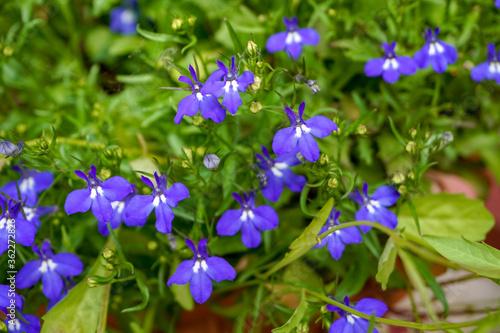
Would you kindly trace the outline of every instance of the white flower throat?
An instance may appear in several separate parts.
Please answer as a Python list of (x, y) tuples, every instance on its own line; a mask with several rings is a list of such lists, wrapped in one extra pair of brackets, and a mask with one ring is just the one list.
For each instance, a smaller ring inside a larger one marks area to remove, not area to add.
[(203, 260), (200, 254), (197, 255), (197, 260), (194, 265), (193, 268), (193, 273), (197, 274), (199, 272), (200, 268), (205, 272), (207, 271), (208, 267), (207, 263), (206, 262), (204, 258)]
[(299, 43), (302, 41), (302, 37), (300, 35), (297, 31), (291, 31), (293, 32), (288, 32), (285, 43), (288, 45), (295, 43)]
[(429, 48), (429, 55), (432, 56), (438, 53), (440, 54), (444, 52), (444, 49), (442, 45), (441, 45), (437, 42), (431, 42)]

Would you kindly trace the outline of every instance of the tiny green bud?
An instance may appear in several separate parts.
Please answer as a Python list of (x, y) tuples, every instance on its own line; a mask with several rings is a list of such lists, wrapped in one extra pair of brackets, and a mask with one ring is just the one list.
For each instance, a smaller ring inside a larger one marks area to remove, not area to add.
[(102, 168), (104, 169), (101, 169), (100, 174), (101, 179), (105, 179), (103, 180), (110, 178), (111, 176), (112, 175), (110, 170), (106, 168)]
[(250, 85), (250, 91), (256, 91), (260, 89), (262, 78), (258, 76), (255, 76), (254, 79), (254, 83)]
[(105, 269), (109, 271), (113, 271), (115, 268), (113, 264), (109, 263), (107, 265), (106, 263)]
[(400, 187), (399, 185), (398, 192), (402, 195), (406, 195), (407, 193), (407, 189), (405, 185), (401, 185)]
[(336, 15), (336, 10), (332, 8), (331, 7), (328, 11), (328, 15), (333, 17), (334, 16)]
[(296, 333), (308, 333), (309, 331), (309, 327), (307, 323), (305, 322), (301, 323), (300, 322), (296, 329)]
[(398, 173), (395, 173), (392, 179), (393, 182), (397, 184), (400, 184), (404, 182), (405, 178), (405, 176), (400, 172), (396, 172)]
[(188, 161), (192, 163), (193, 161), (193, 157), (192, 150), (190, 148), (184, 147), (182, 148), (186, 156)]
[(189, 169), (190, 167), (190, 166), (187, 161), (183, 160), (181, 163), (181, 166), (186, 169)]
[(409, 178), (407, 179), (414, 180), (415, 180), (415, 174), (412, 170), (411, 172), (409, 172), (407, 176)]
[(430, 138), (431, 132), (427, 131), (425, 134), (425, 139), (428, 140)]
[(248, 41), (247, 46), (247, 50), (251, 55), (255, 55), (257, 51), (257, 45), (256, 43), (252, 41)]
[(23, 123), (21, 123), (16, 126), (16, 129), (18, 133), (22, 133), (26, 132), (27, 128), (27, 125)]
[(409, 133), (412, 139), (416, 139), (415, 138), (417, 134), (417, 130), (413, 128), (411, 129), (410, 129)]
[(61, 221), (59, 220), (61, 219), (55, 218), (53, 219), (52, 220), (52, 224), (57, 227), (58, 226), (59, 226)]
[(415, 142), (411, 141), (407, 143), (407, 145), (405, 149), (406, 149), (406, 151), (410, 154), (415, 154), (416, 150), (416, 146)]
[(114, 265), (119, 265), (120, 263), (120, 259), (119, 258), (115, 258), (113, 262)]
[(262, 110), (262, 104), (261, 106), (260, 102), (252, 101), (250, 107), (250, 111), (255, 114), (256, 113), (257, 113)]
[(328, 309), (327, 309), (326, 305), (322, 305), (324, 306), (321, 306), (320, 311), (323, 313), (329, 313)]
[(266, 20), (266, 16), (262, 14), (261, 13), (258, 17), (259, 24), (260, 23), (264, 23)]
[(198, 126), (199, 126), (204, 122), (204, 118), (201, 116), (197, 115), (193, 117), (193, 125)]
[(259, 61), (256, 63), (259, 68), (262, 68), (263, 66), (263, 62), (261, 61)]
[(113, 258), (115, 254), (116, 253), (112, 250), (108, 248), (104, 248), (102, 252), (103, 258), (108, 260), (109, 259)]
[(95, 279), (89, 277), (87, 280), (87, 283), (90, 288), (96, 287), (100, 285)]
[(14, 52), (14, 50), (12, 46), (9, 45), (5, 47), (3, 51), (4, 55), (8, 57), (12, 56)]
[(162, 263), (167, 263), (168, 261), (166, 257), (164, 256), (160, 256), (159, 260), (161, 264)]
[(324, 154), (321, 154), (321, 155), (318, 162), (319, 162), (320, 165), (324, 165), (328, 164), (329, 160), (329, 159), (328, 155)]
[(195, 17), (192, 17), (188, 18), (188, 23), (192, 26), (195, 24), (196, 20), (196, 18)]
[(158, 247), (158, 243), (155, 241), (150, 241), (147, 243), (147, 247), (149, 251), (155, 251)]
[(342, 134), (342, 130), (339, 126), (337, 130), (338, 131), (333, 131), (333, 135), (335, 135), (340, 136)]
[(327, 183), (327, 186), (332, 189), (334, 189), (338, 187), (338, 179), (336, 178), (330, 178)]
[(174, 31), (179, 31), (177, 30), (181, 29), (182, 25), (184, 21), (180, 18), (174, 18), (172, 22), (171, 26)]
[(365, 125), (361, 124), (359, 126), (358, 124), (357, 130), (356, 128), (355, 134), (361, 135), (365, 135), (367, 133), (367, 129)]

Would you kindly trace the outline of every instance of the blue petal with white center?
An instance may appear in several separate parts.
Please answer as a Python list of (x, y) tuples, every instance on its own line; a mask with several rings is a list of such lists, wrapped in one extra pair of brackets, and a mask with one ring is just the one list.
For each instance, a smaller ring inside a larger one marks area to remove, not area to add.
[(61, 253), (54, 255), (50, 247), (50, 242), (46, 239), (40, 249), (37, 245), (33, 245), (33, 251), (38, 254), (40, 260), (27, 262), (19, 272), (16, 278), (16, 286), (21, 289), (32, 287), (36, 283), (41, 279), (43, 286), (42, 290), (45, 296), (50, 299), (55, 299), (60, 296), (64, 285), (63, 277), (76, 276), (80, 274), (83, 270), (83, 264), (76, 255), (69, 253)]
[[(391, 229), (395, 229), (398, 223), (397, 217), (395, 213), (386, 208), (395, 204), (400, 195), (397, 190), (390, 186), (381, 186), (375, 191), (373, 195), (368, 195), (368, 183), (363, 183), (363, 195), (355, 188), (355, 193), (351, 193), (349, 197), (362, 207), (356, 212), (355, 217), (357, 221), (370, 221), (379, 223)], [(358, 227), (364, 232), (370, 231), (371, 226), (364, 226)]]
[(396, 56), (394, 50), (396, 46), (396, 42), (392, 42), (389, 46), (386, 42), (381, 44), (385, 51), (385, 57), (373, 59), (367, 62), (364, 69), (367, 76), (370, 77), (382, 76), (385, 81), (392, 84), (396, 82), (399, 78), (400, 74), (407, 75), (411, 75), (415, 73), (417, 69), (417, 63), (413, 58), (404, 56)]
[[(360, 317), (352, 314), (337, 307), (330, 304), (326, 306), (327, 310), (334, 312), (338, 312), (341, 318), (332, 323), (329, 330), (330, 333), (363, 333), (368, 332), (370, 325), (369, 320)], [(356, 310), (366, 314), (370, 316), (381, 317), (386, 313), (388, 309), (386, 304), (378, 300), (370, 298), (363, 298), (353, 308)], [(349, 299), (347, 296), (344, 300), (345, 305), (349, 306)], [(373, 328), (371, 332), (378, 333), (378, 329)]]
[(299, 107), (299, 115), (297, 115), (289, 108), (285, 106), (285, 112), (289, 118), (291, 127), (285, 128), (278, 131), (274, 136), (272, 146), (274, 152), (278, 155), (294, 152), (298, 150), (308, 161), (313, 162), (319, 159), (320, 151), (318, 146), (314, 137), (323, 138), (329, 135), (333, 131), (337, 131), (337, 125), (331, 120), (323, 116), (315, 116), (305, 121), (303, 115), (305, 108), (305, 102), (302, 102)]
[(233, 193), (233, 197), (240, 203), (242, 209), (233, 210), (229, 210), (224, 213), (217, 224), (217, 231), (220, 236), (232, 236), (241, 230), (242, 234), (242, 243), (248, 248), (254, 248), (260, 245), (261, 239), (261, 231), (273, 229), (277, 227), (279, 222), (279, 218), (276, 212), (271, 206), (266, 205), (255, 207), (255, 192), (251, 190), (248, 196), (245, 192), (242, 198), (238, 193)]
[(92, 165), (86, 176), (83, 172), (76, 170), (75, 174), (86, 181), (88, 185), (86, 189), (76, 190), (70, 193), (66, 199), (65, 206), (65, 212), (69, 215), (79, 212), (85, 212), (91, 209), (97, 220), (102, 223), (106, 223), (110, 221), (113, 215), (113, 208), (110, 202), (123, 200), (133, 189), (132, 185), (127, 182), (123, 177), (115, 176), (103, 182), (98, 179), (96, 173), (96, 167)]
[[(317, 244), (314, 248), (323, 247), (326, 245), (331, 254), (332, 258), (336, 260), (340, 259), (344, 250), (346, 244), (357, 243), (362, 243), (362, 237), (359, 231), (356, 227), (349, 227), (347, 228), (341, 229), (331, 233), (321, 240), (321, 244)], [(322, 227), (318, 235), (320, 236), (327, 231), (332, 228), (339, 225), (339, 221), (340, 211), (336, 211), (335, 207), (333, 207), (331, 213), (330, 213), (326, 223), (326, 226)]]
[(284, 185), (294, 192), (301, 192), (308, 180), (302, 175), (295, 175), (289, 168), (300, 164), (300, 162), (294, 153), (280, 155), (273, 159), (270, 156), (266, 147), (262, 145), (263, 156), (259, 154), (255, 155), (258, 160), (257, 165), (262, 171), (257, 176), (259, 177), (262, 188), (262, 193), (264, 197), (271, 201), (277, 201), (283, 191)]
[(189, 190), (181, 183), (175, 183), (169, 188), (167, 188), (167, 179), (165, 175), (159, 176), (155, 171), (156, 188), (153, 184), (147, 177), (142, 176), (142, 180), (145, 184), (153, 189), (152, 195), (136, 195), (131, 198), (125, 209), (125, 214), (124, 223), (128, 226), (142, 226), (146, 223), (148, 215), (155, 209), (156, 221), (156, 227), (159, 232), (168, 233), (172, 232), (172, 222), (174, 215), (171, 207), (177, 207), (178, 202), (189, 197)]
[(12, 229), (14, 229), (16, 243), (26, 246), (30, 246), (34, 243), (35, 235), (37, 230), (34, 224), (24, 219), (20, 211), (22, 203), (16, 203), (12, 200), (8, 200), (7, 205), (0, 196), (0, 206), (3, 211), (2, 215), (0, 215), (0, 257), (9, 248), (9, 239), (12, 239)]
[(500, 49), (497, 55), (496, 51), (495, 46), (492, 42), (488, 46), (488, 56), (487, 61), (480, 64), (474, 67), (471, 71), (471, 76), (474, 81), (479, 82), (485, 80), (495, 80), (500, 85)]
[(415, 53), (414, 58), (421, 69), (427, 68), (430, 64), (435, 72), (442, 73), (446, 71), (448, 65), (455, 63), (458, 57), (457, 51), (455, 47), (444, 42), (438, 39), (439, 27), (437, 27), (434, 31), (434, 34), (430, 28), (424, 33), (426, 44), (421, 49)]
[(223, 280), (233, 280), (236, 275), (236, 271), (225, 259), (208, 255), (207, 240), (203, 238), (198, 244), (198, 250), (190, 239), (186, 239), (186, 243), (193, 252), (194, 256), (192, 260), (187, 260), (180, 263), (175, 272), (168, 280), (167, 285), (178, 284), (182, 285), (190, 282), (190, 289), (194, 300), (198, 303), (203, 303), (208, 300), (212, 292), (212, 280), (219, 282)]
[[(42, 172), (35, 170), (30, 170), (23, 166), (14, 166), (13, 169), (21, 174), (21, 178), (19, 180), (11, 181), (5, 184), (0, 190), (2, 192), (14, 199), (19, 199), (22, 201), (26, 201), (26, 206), (34, 207), (38, 202), (38, 194), (50, 187), (53, 182), (53, 176), (51, 172), (47, 171)], [(18, 198), (18, 187), (21, 194), (21, 198)]]
[(289, 18), (285, 17), (283, 20), (287, 30), (286, 32), (277, 33), (269, 37), (266, 44), (267, 52), (273, 53), (284, 50), (290, 56), (294, 59), (298, 58), (301, 54), (303, 45), (314, 45), (318, 44), (320, 38), (318, 32), (311, 28), (298, 28), (298, 21), (297, 17)]
[(40, 321), (39, 318), (33, 315), (23, 314), (23, 318), (28, 322), (26, 323), (17, 318), (12, 320), (8, 318), (3, 321), (6, 325), (9, 333), (39, 333), (41, 329)]
[(184, 116), (195, 116), (199, 109), (204, 119), (212, 119), (215, 123), (220, 123), (225, 119), (226, 113), (225, 109), (220, 104), (213, 92), (213, 88), (210, 83), (217, 78), (212, 77), (206, 82), (206, 86), (199, 82), (196, 72), (190, 64), (189, 69), (192, 79), (185, 76), (180, 76), (178, 80), (191, 86), (192, 94), (186, 97), (179, 102), (176, 117), (175, 115), (174, 122), (178, 125)]

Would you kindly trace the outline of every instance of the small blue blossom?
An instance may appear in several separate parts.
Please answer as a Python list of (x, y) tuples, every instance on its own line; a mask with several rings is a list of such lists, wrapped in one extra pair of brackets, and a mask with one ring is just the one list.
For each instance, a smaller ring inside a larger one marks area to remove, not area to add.
[(291, 127), (285, 128), (280, 130), (275, 134), (272, 145), (273, 151), (278, 155), (293, 152), (300, 152), (308, 161), (313, 162), (319, 159), (320, 151), (318, 146), (314, 137), (323, 138), (329, 135), (333, 131), (337, 131), (337, 125), (331, 120), (323, 116), (317, 115), (304, 122), (303, 115), (305, 107), (305, 102), (302, 102), (299, 107), (299, 113), (298, 117), (289, 107), (284, 107), (290, 122)]
[(3, 212), (0, 218), (0, 257), (9, 248), (9, 239), (14, 240), (18, 243), (25, 246), (31, 246), (33, 243), (35, 238), (36, 228), (31, 222), (25, 220), (20, 212), (22, 203), (15, 203), (10, 199), (6, 207), (4, 200), (0, 197), (0, 205)]
[(115, 176), (103, 182), (98, 179), (96, 173), (96, 167), (92, 165), (86, 176), (82, 171), (75, 170), (75, 174), (82, 179), (86, 180), (88, 184), (86, 189), (76, 190), (70, 193), (66, 199), (65, 206), (65, 211), (70, 215), (79, 212), (83, 213), (91, 209), (97, 220), (102, 223), (106, 223), (111, 220), (113, 213), (113, 208), (110, 202), (123, 200), (128, 194), (132, 192), (132, 185), (127, 182), (123, 177)]
[(297, 25), (298, 20), (297, 17), (289, 18), (285, 17), (283, 20), (287, 30), (286, 32), (277, 33), (269, 37), (266, 44), (267, 51), (271, 53), (285, 50), (287, 54), (292, 56), (293, 60), (299, 57), (302, 51), (302, 45), (314, 45), (318, 44), (320, 38), (318, 32), (311, 28), (303, 28), (299, 29)]
[[(323, 247), (327, 245), (332, 257), (336, 260), (340, 259), (345, 248), (345, 244), (358, 243), (362, 243), (362, 237), (359, 231), (356, 227), (346, 227), (348, 228), (341, 229), (329, 234), (323, 240), (322, 238), (321, 244), (317, 244), (315, 248)], [(331, 213), (330, 213), (325, 226), (323, 226), (318, 234), (320, 236), (327, 231), (332, 228), (339, 225), (339, 221), (340, 211), (336, 211), (335, 207), (333, 207)]]
[[(133, 188), (132, 192), (127, 195), (123, 200), (119, 201), (115, 201), (111, 202), (111, 205), (113, 210), (113, 214), (111, 219), (109, 223), (110, 223), (112, 230), (116, 229), (120, 227), (122, 221), (125, 221), (125, 209), (130, 201), (138, 192), (134, 184), (132, 184), (132, 188)], [(98, 223), (98, 229), (100, 233), (104, 236), (109, 236), (109, 231), (107, 223)]]
[(58, 206), (39, 206), (35, 207), (24, 207), (23, 209), (26, 216), (26, 220), (33, 223), (38, 229), (41, 226), (40, 217), (54, 213), (58, 211)]
[[(328, 311), (338, 312), (341, 318), (332, 323), (329, 330), (330, 333), (349, 332), (361, 333), (368, 332), (370, 325), (369, 320), (357, 316), (345, 311), (338, 307), (329, 304), (326, 307)], [(381, 317), (386, 313), (388, 309), (386, 304), (378, 300), (370, 298), (364, 298), (357, 302), (357, 304), (352, 308), (370, 316)], [(344, 303), (345, 305), (349, 306), (349, 298), (345, 296)], [(378, 333), (377, 329), (373, 328), (372, 333)]]
[(495, 7), (496, 5), (499, 9), (500, 7), (500, 0), (496, 0), (495, 3)]
[[(397, 190), (390, 186), (382, 186), (377, 189), (372, 196), (368, 196), (368, 183), (363, 183), (363, 195), (355, 188), (355, 194), (351, 193), (349, 197), (362, 207), (356, 212), (355, 217), (357, 221), (366, 221), (377, 222), (391, 229), (395, 229), (398, 223), (396, 214), (386, 208), (395, 204), (400, 195)], [(370, 231), (371, 226), (364, 226), (358, 227), (364, 232)]]
[(209, 91), (217, 98), (224, 96), (222, 104), (231, 114), (235, 114), (242, 103), (240, 95), (240, 92), (245, 92), (248, 86), (254, 82), (254, 75), (251, 71), (246, 71), (240, 76), (238, 76), (238, 69), (235, 65), (235, 55), (231, 59), (231, 66), (230, 70), (226, 67), (224, 63), (218, 60), (217, 61), (219, 68), (208, 78), (206, 85), (206, 90)]
[(29, 323), (25, 323), (18, 318), (12, 319), (7, 318), (3, 321), (6, 325), (9, 333), (39, 333), (41, 329), (40, 321), (39, 318), (33, 315), (26, 314), (22, 314), (23, 318)]
[(185, 260), (179, 264), (175, 272), (170, 278), (167, 283), (169, 287), (173, 284), (183, 285), (189, 282), (192, 296), (197, 303), (203, 303), (208, 300), (212, 292), (212, 280), (219, 282), (223, 280), (228, 280), (232, 281), (236, 275), (236, 271), (225, 259), (214, 256), (210, 257), (207, 252), (207, 240), (203, 239), (199, 241), (197, 251), (194, 244), (190, 239), (186, 239), (186, 244), (194, 254), (193, 260)]
[(260, 245), (261, 241), (261, 231), (269, 230), (278, 227), (279, 218), (272, 206), (266, 205), (255, 207), (255, 191), (250, 191), (249, 195), (243, 193), (243, 199), (238, 193), (233, 193), (233, 197), (240, 203), (242, 209), (227, 210), (220, 219), (217, 225), (217, 231), (219, 235), (226, 236), (230, 236), (234, 235), (241, 230), (241, 238), (244, 245), (248, 248), (254, 248)]
[(394, 50), (397, 42), (393, 42), (389, 45), (386, 43), (382, 43), (382, 46), (385, 51), (385, 55), (384, 58), (378, 58), (370, 60), (366, 63), (364, 68), (365, 74), (369, 77), (374, 77), (382, 75), (383, 79), (387, 82), (391, 84), (398, 81), (400, 74), (407, 75), (411, 75), (415, 73), (417, 69), (417, 63), (413, 58), (406, 56), (396, 56)]
[(283, 191), (283, 187), (284, 185), (292, 191), (295, 192), (301, 192), (308, 180), (302, 175), (295, 175), (289, 168), (300, 164), (301, 163), (295, 154), (291, 153), (279, 155), (274, 159), (271, 158), (266, 147), (262, 145), (262, 151), (264, 156), (258, 154), (254, 155), (259, 159), (258, 166), (263, 172), (258, 174), (262, 188), (262, 193), (264, 197), (271, 201), (277, 201)]
[(110, 14), (110, 30), (116, 33), (123, 35), (132, 35), (136, 33), (136, 27), (138, 23), (140, 15), (138, 4), (136, 0), (124, 0), (121, 7), (114, 8)]
[(433, 31), (429, 28), (424, 35), (426, 40), (425, 46), (415, 53), (414, 58), (421, 69), (424, 69), (431, 65), (435, 72), (442, 73), (446, 71), (447, 66), (456, 62), (458, 55), (456, 48), (442, 41), (438, 40), (439, 26)]
[(17, 145), (8, 140), (7, 140), (0, 142), (0, 155), (5, 155), (11, 157), (20, 155), (24, 147), (24, 143), (20, 140)]
[(213, 94), (212, 89), (208, 89), (211, 81), (207, 81), (206, 86), (199, 82), (197, 76), (196, 72), (190, 64), (189, 70), (193, 79), (191, 79), (185, 76), (180, 76), (179, 81), (190, 85), (192, 90), (192, 94), (179, 101), (177, 113), (174, 119), (175, 124), (180, 123), (184, 115), (192, 117), (200, 110), (202, 117), (206, 119), (211, 119), (217, 123), (221, 123), (225, 118), (226, 112), (217, 99)]
[(15, 314), (15, 309), (22, 310), (23, 306), (23, 301), (21, 297), (12, 289), (10, 285), (0, 285), (0, 312), (6, 314), (10, 313)]
[(16, 183), (17, 182), (21, 195), (20, 201), (26, 201), (26, 205), (32, 207), (36, 206), (38, 199), (38, 194), (50, 187), (53, 181), (53, 177), (52, 173), (48, 171), (40, 172), (36, 170), (29, 170), (25, 167), (14, 166), (13, 169), (21, 174), (21, 179), (19, 180), (11, 181), (5, 184), (0, 190), (2, 192), (14, 199), (18, 199), (18, 195)]
[(50, 299), (57, 299), (62, 293), (64, 282), (62, 277), (77, 276), (83, 271), (83, 264), (75, 254), (69, 253), (61, 253), (54, 255), (50, 247), (50, 242), (46, 239), (40, 249), (37, 245), (33, 245), (33, 251), (39, 256), (39, 260), (31, 261), (27, 262), (19, 272), (16, 278), (16, 284), (18, 288), (22, 289), (31, 287), (41, 279), (43, 287), (42, 290), (44, 295)]
[(189, 192), (185, 185), (181, 183), (175, 183), (169, 188), (167, 188), (167, 179), (165, 175), (158, 176), (155, 171), (155, 176), (157, 187), (154, 186), (151, 180), (144, 176), (141, 177), (142, 181), (148, 186), (153, 189), (152, 195), (135, 195), (130, 201), (125, 209), (125, 218), (124, 223), (129, 226), (142, 226), (146, 223), (148, 215), (155, 209), (156, 221), (156, 229), (162, 233), (170, 233), (172, 230), (172, 221), (175, 217), (171, 207), (177, 207), (178, 202), (189, 197)]
[(497, 55), (494, 43), (488, 43), (488, 60), (474, 67), (471, 71), (471, 76), (474, 81), (478, 82), (482, 81), (486, 79), (489, 80), (495, 80), (500, 85), (500, 49)]

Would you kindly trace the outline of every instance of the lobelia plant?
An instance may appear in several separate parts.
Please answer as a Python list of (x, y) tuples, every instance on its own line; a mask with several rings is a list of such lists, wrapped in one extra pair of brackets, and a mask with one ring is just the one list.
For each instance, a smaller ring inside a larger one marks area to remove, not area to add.
[(382, 76), (385, 81), (392, 84), (398, 81), (400, 74), (407, 75), (413, 75), (417, 70), (417, 64), (413, 58), (405, 56), (396, 56), (395, 52), (396, 42), (392, 42), (390, 45), (386, 43), (382, 43), (382, 46), (385, 52), (384, 58), (373, 59), (367, 62), (364, 67), (365, 73), (368, 77)]
[(422, 69), (424, 69), (431, 65), (434, 71), (438, 73), (442, 73), (446, 71), (448, 65), (455, 63), (457, 61), (458, 55), (457, 51), (455, 47), (440, 40), (438, 40), (438, 35), (440, 30), (438, 26), (433, 32), (429, 27), (426, 31), (424, 35), (426, 43), (420, 50), (415, 53), (414, 57), (418, 65)]

